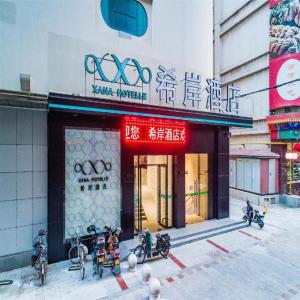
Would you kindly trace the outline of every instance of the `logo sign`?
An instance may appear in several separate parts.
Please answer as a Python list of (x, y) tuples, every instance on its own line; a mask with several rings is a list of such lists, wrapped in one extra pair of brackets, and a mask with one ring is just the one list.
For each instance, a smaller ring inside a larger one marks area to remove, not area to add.
[[(90, 54), (85, 56), (85, 70), (90, 74), (94, 74), (97, 72), (100, 77), (103, 81), (114, 83), (119, 83), (121, 78), (124, 84), (131, 86), (136, 86), (140, 79), (144, 84), (148, 84), (151, 82), (152, 76), (151, 70), (147, 67), (141, 67), (139, 63), (136, 59), (127, 58), (122, 61), (121, 62), (116, 55), (107, 53), (102, 56), (102, 58), (98, 58), (94, 55)], [(111, 55), (112, 61), (117, 66), (117, 72), (113, 78), (109, 79), (105, 74), (102, 68), (102, 63)], [(125, 73), (126, 67), (130, 64), (136, 68), (137, 72), (137, 76), (134, 82), (129, 82)], [(90, 65), (90, 61), (93, 63), (94, 67)]]
[(240, 104), (240, 88), (232, 84), (226, 86), (226, 97), (222, 96), (222, 82), (216, 79), (202, 78), (198, 72), (189, 72), (181, 68), (177, 71), (175, 65), (155, 64), (151, 63), (150, 67), (142, 64), (134, 58), (127, 57), (121, 58), (114, 54), (106, 53), (99, 57), (93, 54), (87, 54), (84, 58), (85, 80), (85, 95), (99, 96), (107, 99), (123, 101), (141, 100), (142, 103), (173, 108), (190, 109), (198, 111), (201, 110), (215, 113), (230, 114), (239, 114)]
[[(97, 57), (92, 54), (85, 55), (84, 65), (86, 74), (94, 75), (92, 86), (92, 92), (95, 96), (100, 94), (105, 96), (109, 96), (121, 98), (127, 98), (137, 100), (147, 100), (147, 94), (144, 89), (145, 85), (149, 85), (152, 79), (152, 73), (149, 67), (142, 67), (136, 59), (128, 58), (121, 60), (114, 54), (106, 53), (101, 57)], [(123, 85), (128, 86), (129, 89), (120, 87)]]
[[(78, 182), (80, 185), (80, 191), (83, 192), (87, 190), (90, 191), (95, 190), (97, 191), (101, 189), (103, 190), (107, 190), (107, 183), (109, 177), (103, 173), (111, 171), (112, 167), (112, 164), (103, 160), (96, 160), (94, 161), (90, 160), (86, 160), (82, 163), (78, 163), (78, 162), (74, 164), (74, 172), (79, 175)], [(87, 184), (87, 186), (84, 185)]]
[(75, 173), (80, 173), (86, 176), (89, 175), (95, 175), (93, 174), (99, 175), (103, 173), (105, 171), (110, 171), (112, 167), (112, 166), (110, 162), (106, 162), (102, 160), (98, 160), (94, 161), (94, 162), (90, 160), (87, 160), (82, 163), (75, 163), (74, 168)]
[(132, 143), (141, 143), (164, 144), (184, 144), (186, 140), (186, 127), (184, 122), (180, 122), (167, 120), (163, 119), (151, 119), (124, 117), (123, 132), (125, 142)]
[(298, 153), (296, 152), (286, 152), (285, 154), (285, 158), (288, 160), (296, 160), (298, 157)]

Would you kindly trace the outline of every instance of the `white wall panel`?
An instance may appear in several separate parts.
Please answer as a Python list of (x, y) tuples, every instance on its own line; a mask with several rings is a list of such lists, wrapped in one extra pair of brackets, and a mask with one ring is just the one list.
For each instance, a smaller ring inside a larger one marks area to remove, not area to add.
[(258, 159), (252, 159), (251, 162), (251, 172), (252, 170), (251, 176), (252, 184), (251, 191), (255, 193), (260, 193), (260, 160)]
[(221, 55), (222, 55), (221, 71), (224, 71), (233, 68), (262, 54), (268, 51), (269, 41), (268, 37), (269, 35), (269, 10), (264, 6), (241, 22), (235, 27), (226, 33), (221, 37), (222, 49)]
[(236, 187), (237, 185), (237, 173), (236, 168), (237, 160), (230, 159), (229, 164), (229, 178), (230, 182), (229, 183), (230, 187)]
[(238, 189), (242, 189), (243, 191), (244, 187), (244, 159), (237, 159), (237, 187)]
[(275, 193), (275, 159), (270, 159), (269, 162), (269, 192), (270, 194)]
[[(6, 120), (5, 126), (0, 126), (0, 134), (3, 138), (0, 147), (0, 162), (1, 160), (0, 172), (0, 256), (13, 254), (24, 251), (30, 251), (32, 243), (33, 228), (47, 228), (47, 142), (47, 111), (34, 111), (22, 109), (0, 107), (0, 124)], [(34, 172), (33, 167), (37, 170), (42, 169), (44, 172)], [(33, 193), (37, 196), (45, 197), (33, 199)], [(7, 133), (11, 133), (13, 138), (8, 138)], [(1, 134), (2, 130), (6, 130), (6, 134)], [(12, 118), (7, 120), (7, 116)]]
[[(213, 1), (208, 0), (168, 1), (142, 1), (148, 13), (149, 25), (147, 33), (142, 38), (121, 38), (118, 31), (112, 30), (105, 24), (100, 11), (99, 1), (89, 0), (67, 1), (60, 1), (59, 5), (54, 1), (41, 1), (29, 0), (25, 1), (11, 0), (8, 5), (1, 6), (1, 15), (9, 14), (12, 5), (17, 13), (11, 23), (1, 22), (0, 31), (0, 76), (1, 88), (12, 90), (20, 90), (20, 84), (19, 77), (20, 73), (31, 74), (31, 80), (32, 92), (43, 93), (54, 92), (51, 82), (54, 78), (48, 76), (50, 68), (56, 67), (49, 60), (50, 51), (64, 51), (65, 58), (71, 57), (83, 64), (83, 58), (79, 49), (85, 45), (85, 55), (94, 50), (88, 47), (91, 43), (95, 43), (95, 49), (106, 48), (108, 52), (112, 50), (117, 54), (120, 49), (132, 57), (154, 58), (163, 63), (182, 65), (186, 67), (199, 69), (210, 77), (213, 73)], [(75, 41), (76, 45), (69, 51), (62, 49), (61, 44), (49, 45), (49, 34), (58, 35)], [(83, 76), (70, 68), (68, 77), (58, 72), (54, 75), (60, 79), (62, 83), (67, 85), (73, 76)], [(72, 89), (81, 89), (85, 81), (81, 81), (80, 86)], [(105, 53), (94, 53), (100, 56)], [(64, 88), (58, 90), (64, 93)], [(21, 56), (18, 50), (22, 49)], [(59, 61), (55, 62), (60, 65)]]
[(251, 191), (252, 187), (252, 172), (251, 163), (251, 159), (244, 159), (244, 189), (248, 191)]

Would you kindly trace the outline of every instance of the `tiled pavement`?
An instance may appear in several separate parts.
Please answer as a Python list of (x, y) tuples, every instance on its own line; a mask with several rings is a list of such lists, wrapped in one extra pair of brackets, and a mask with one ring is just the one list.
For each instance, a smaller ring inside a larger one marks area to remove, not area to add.
[[(266, 218), (266, 227), (261, 231), (256, 225), (209, 238), (210, 242), (206, 239), (182, 246), (171, 250), (172, 258), (156, 260), (150, 263), (153, 271), (153, 275), (159, 279), (162, 285), (162, 299), (261, 299), (300, 299), (300, 229), (300, 210), (276, 206), (271, 208), (270, 213)], [(125, 287), (111, 275), (109, 270), (105, 270), (104, 279), (98, 280), (92, 276), (91, 266), (84, 281), (80, 281), (78, 271), (67, 272), (68, 262), (63, 262), (49, 266), (48, 285), (40, 288), (33, 276), (33, 272), (30, 268), (26, 268), (0, 274), (0, 279), (5, 278), (14, 279), (12, 286), (0, 287), (0, 299), (123, 299), (146, 299), (149, 289), (141, 284), (141, 266), (136, 273), (127, 272), (127, 262), (122, 264), (122, 277)], [(231, 205), (232, 220), (239, 220), (242, 203), (232, 200)]]

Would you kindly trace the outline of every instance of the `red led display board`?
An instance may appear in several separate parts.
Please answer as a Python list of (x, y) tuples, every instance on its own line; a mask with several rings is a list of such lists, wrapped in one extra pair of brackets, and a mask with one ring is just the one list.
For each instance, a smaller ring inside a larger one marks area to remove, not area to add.
[(125, 142), (134, 143), (142, 143), (165, 144), (184, 144), (186, 140), (186, 127), (184, 122), (174, 121), (163, 119), (153, 119), (143, 118), (129, 117), (125, 117), (123, 124), (123, 133)]

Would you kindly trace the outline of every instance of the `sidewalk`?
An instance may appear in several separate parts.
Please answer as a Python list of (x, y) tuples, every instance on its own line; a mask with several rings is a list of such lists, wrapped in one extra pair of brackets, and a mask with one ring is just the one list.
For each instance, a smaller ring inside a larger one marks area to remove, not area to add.
[[(224, 219), (218, 220), (216, 219), (208, 220), (204, 222), (192, 224), (188, 225), (184, 228), (179, 229), (173, 228), (163, 231), (158, 232), (163, 233), (168, 232), (171, 238), (171, 242), (177, 239), (187, 236), (210, 230), (216, 230), (224, 226), (233, 225), (241, 221), (241, 210), (239, 216), (232, 217)], [(136, 238), (126, 241), (120, 243), (121, 257), (123, 261), (127, 259), (128, 256), (134, 248), (138, 245), (139, 241), (137, 236), (134, 237)], [(155, 237), (155, 232), (151, 234)]]
[[(237, 300), (244, 299), (290, 299), (279, 296), (286, 294), (289, 298), (294, 291), (293, 299), (299, 299), (297, 283), (300, 291), (300, 258), (298, 242), (300, 238), (300, 209), (291, 209), (280, 206), (273, 206), (266, 218), (266, 225), (262, 231), (255, 225), (191, 243), (172, 249), (170, 259), (160, 259), (150, 262), (154, 277), (158, 278), (162, 284), (162, 296), (166, 299), (223, 299)], [(0, 299), (101, 299), (145, 299), (148, 294), (148, 288), (141, 285), (141, 272), (142, 266), (138, 266), (138, 271), (134, 273), (128, 272), (127, 262), (121, 262), (122, 276), (117, 279), (112, 275), (109, 269), (105, 269), (101, 280), (92, 276), (92, 262), (87, 262), (86, 278), (82, 282), (78, 271), (68, 272), (69, 262), (65, 261), (50, 265), (46, 286), (39, 287), (39, 282), (35, 279), (33, 270), (29, 267), (0, 274), (0, 279), (11, 279), (15, 282), (9, 286), (0, 287)], [(173, 229), (168, 231), (173, 239), (211, 229), (236, 223), (241, 219), (241, 209), (244, 205), (242, 201), (232, 199), (230, 208), (232, 216), (228, 219), (218, 220), (212, 220), (202, 223), (191, 225), (183, 229)], [(130, 249), (137, 245), (137, 241), (122, 242), (122, 249)]]

